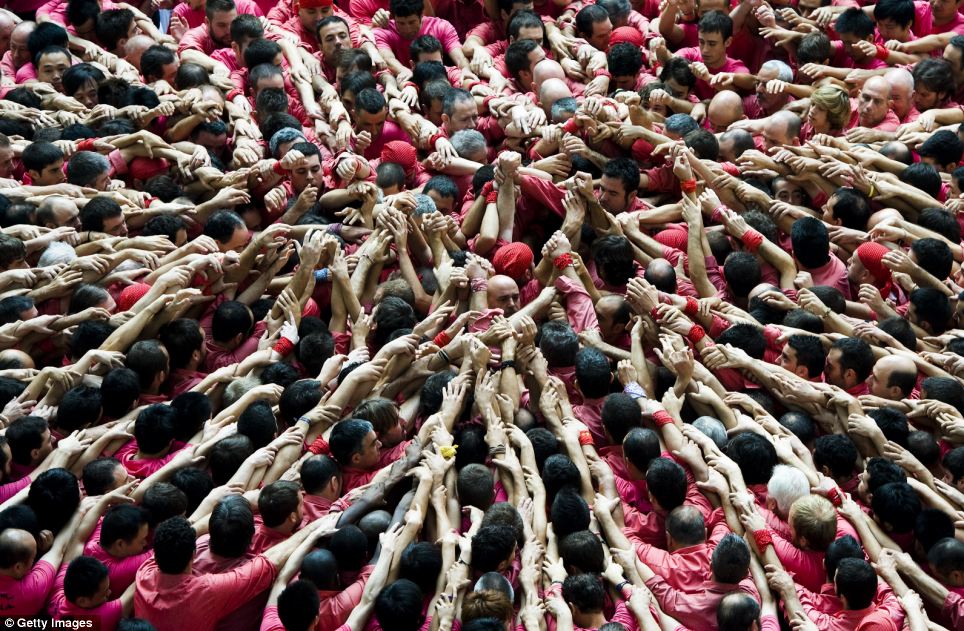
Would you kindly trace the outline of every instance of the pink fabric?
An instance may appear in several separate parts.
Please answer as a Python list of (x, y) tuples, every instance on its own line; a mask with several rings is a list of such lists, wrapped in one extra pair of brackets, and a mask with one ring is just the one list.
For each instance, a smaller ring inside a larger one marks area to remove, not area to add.
[(745, 579), (737, 585), (723, 584), (708, 578), (693, 589), (686, 591), (675, 589), (659, 576), (655, 576), (646, 581), (646, 585), (653, 593), (662, 610), (676, 619), (682, 624), (692, 629), (714, 629), (717, 625), (717, 606), (726, 594), (736, 591), (743, 591), (759, 602), (759, 594), (751, 579)]
[(587, 330), (598, 330), (599, 326), (593, 302), (585, 288), (579, 283), (566, 276), (558, 276), (555, 282), (555, 286), (566, 298), (566, 310), (568, 319), (573, 329), (577, 333)]
[[(195, 28), (201, 26), (205, 23), (205, 10), (203, 6), (198, 9), (191, 9), (185, 1), (174, 7), (171, 15), (182, 18), (188, 24), (189, 28)], [(265, 16), (260, 6), (251, 0), (235, 0), (236, 9), (238, 14), (248, 14), (260, 17)]]
[(343, 589), (333, 591), (319, 590), (320, 603), (317, 629), (333, 629), (345, 623), (353, 610), (359, 605), (368, 579), (375, 566), (367, 565), (362, 568), (354, 582)]
[(66, 599), (63, 586), (69, 564), (63, 564), (56, 578), (53, 593), (49, 607), (55, 620), (70, 619), (89, 619), (94, 621), (94, 628), (100, 631), (114, 631), (123, 615), (123, 604), (120, 599), (109, 600), (96, 608), (90, 609), (82, 608)]
[[(720, 66), (716, 68), (707, 68), (711, 76), (721, 72), (742, 73), (749, 74), (749, 70), (743, 62), (726, 56), (724, 63)], [(695, 87), (695, 91), (698, 97), (703, 100), (712, 98), (718, 90), (702, 79), (698, 79)], [(691, 46), (677, 50), (675, 56), (681, 57), (691, 62), (703, 62), (702, 56), (698, 47)]]
[[(222, 557), (210, 551), (210, 535), (205, 534), (197, 540), (195, 560), (192, 569), (199, 574), (222, 574), (239, 567), (257, 557), (251, 550), (237, 558)], [(256, 631), (258, 627), (258, 622), (268, 599), (268, 591), (265, 590), (238, 607), (217, 622), (216, 629), (219, 631)]]
[(55, 582), (57, 569), (47, 561), (40, 560), (24, 578), (19, 580), (6, 576), (0, 576), (0, 609), (5, 617), (21, 616), (28, 617), (34, 616), (41, 612)]
[(103, 519), (101, 518), (93, 534), (86, 544), (84, 550), (84, 555), (92, 557), (104, 564), (108, 569), (111, 593), (115, 595), (120, 595), (133, 583), (138, 569), (147, 559), (153, 556), (152, 550), (146, 550), (139, 554), (123, 558), (115, 557), (102, 548), (99, 542)]
[(198, 631), (213, 631), (218, 620), (269, 587), (276, 576), (276, 568), (263, 556), (258, 556), (248, 562), (226, 573), (201, 575), (196, 573), (172, 575), (161, 573), (153, 558), (147, 561), (137, 573), (134, 606), (135, 615), (152, 623), (158, 631), (178, 631), (189, 628)]
[[(445, 52), (449, 54), (456, 50), (461, 50), (461, 43), (457, 32), (451, 23), (440, 18), (423, 16), (418, 36), (431, 35), (440, 41)], [(380, 48), (389, 48), (402, 66), (411, 67), (411, 62), (409, 47), (412, 41), (403, 39), (396, 29), (395, 23), (392, 19), (385, 29), (374, 29), (375, 44)]]
[(209, 56), (220, 47), (212, 39), (206, 24), (190, 29), (183, 35), (178, 47), (178, 55), (182, 54), (185, 50), (195, 50), (203, 53)]
[(851, 299), (850, 285), (847, 273), (847, 265), (835, 255), (831, 254), (829, 262), (820, 267), (807, 270), (811, 275), (813, 280), (814, 285), (825, 285), (833, 287), (841, 291), (847, 301)]
[[(132, 439), (118, 450), (114, 455), (132, 476), (143, 479), (154, 473), (165, 465), (176, 455), (177, 451), (173, 447), (168, 454), (160, 458), (136, 459), (138, 448), (136, 439)], [(164, 396), (164, 400), (168, 399)]]

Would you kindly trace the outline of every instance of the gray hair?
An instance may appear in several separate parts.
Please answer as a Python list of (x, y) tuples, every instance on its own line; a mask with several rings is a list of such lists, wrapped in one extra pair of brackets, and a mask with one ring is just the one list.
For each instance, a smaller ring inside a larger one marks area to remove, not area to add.
[(100, 175), (110, 170), (110, 164), (107, 158), (101, 154), (89, 151), (79, 151), (70, 158), (67, 165), (66, 174), (68, 183), (80, 186), (92, 186)]
[(775, 465), (767, 487), (768, 497), (772, 498), (776, 503), (778, 511), (783, 515), (787, 515), (792, 504), (797, 500), (810, 494), (810, 486), (806, 475), (797, 469), (783, 464)]
[(727, 436), (725, 427), (721, 421), (713, 417), (707, 416), (701, 416), (693, 421), (692, 425), (702, 433), (711, 439), (718, 448), (723, 450), (727, 443)]
[(486, 142), (484, 137), (479, 131), (472, 129), (467, 129), (456, 132), (450, 139), (451, 143), (460, 157), (465, 158), (486, 149)]
[(226, 408), (235, 403), (248, 391), (261, 385), (260, 380), (255, 377), (247, 376), (232, 381), (227, 385), (222, 396), (222, 402)]
[(433, 213), (437, 211), (436, 205), (433, 199), (429, 196), (425, 194), (415, 194), (416, 206), (412, 214), (418, 216)]
[(761, 69), (775, 70), (777, 73), (777, 79), (788, 83), (793, 82), (794, 76), (792, 68), (786, 63), (780, 60), (773, 59), (767, 61), (761, 65)]
[(574, 97), (566, 97), (557, 100), (552, 104), (550, 112), (552, 121), (560, 121), (568, 119), (578, 110), (578, 103)]
[(285, 127), (274, 133), (269, 142), (269, 151), (272, 156), (276, 156), (280, 145), (291, 142), (308, 142), (305, 136), (301, 131), (289, 127)]
[(38, 262), (38, 267), (49, 267), (61, 264), (69, 264), (78, 258), (74, 248), (68, 244), (61, 242), (51, 242), (41, 255)]

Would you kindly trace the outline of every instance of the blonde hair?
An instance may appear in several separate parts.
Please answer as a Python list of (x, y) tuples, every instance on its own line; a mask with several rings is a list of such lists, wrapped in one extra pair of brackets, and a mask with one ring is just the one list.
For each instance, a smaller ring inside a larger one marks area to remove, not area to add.
[(360, 402), (353, 411), (352, 417), (369, 421), (372, 425), (377, 435), (381, 435), (390, 430), (395, 426), (398, 421), (399, 415), (398, 410), (394, 403), (388, 399), (380, 397), (374, 397)]
[(489, 617), (495, 618), (501, 621), (511, 620), (514, 615), (513, 605), (504, 593), (493, 590), (482, 590), (470, 593), (466, 595), (462, 605), (461, 616), (461, 621), (463, 625), (475, 619)]
[(810, 95), (811, 107), (817, 106), (827, 112), (828, 121), (833, 129), (842, 130), (848, 123), (852, 114), (851, 106), (849, 97), (845, 91), (839, 87), (827, 85), (818, 88)]
[(808, 495), (793, 502), (790, 509), (790, 522), (796, 533), (797, 538), (806, 538), (810, 550), (823, 551), (835, 540), (837, 527), (837, 516), (835, 508), (829, 500), (817, 495)]

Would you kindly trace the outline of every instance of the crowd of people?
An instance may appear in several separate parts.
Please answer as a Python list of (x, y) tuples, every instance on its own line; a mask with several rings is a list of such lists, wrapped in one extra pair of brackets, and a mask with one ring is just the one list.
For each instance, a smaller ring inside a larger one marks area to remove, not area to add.
[(107, 631), (777, 631), (964, 630), (964, 0), (229, 0), (3, 0), (0, 19), (0, 611), (7, 628), (89, 628)]

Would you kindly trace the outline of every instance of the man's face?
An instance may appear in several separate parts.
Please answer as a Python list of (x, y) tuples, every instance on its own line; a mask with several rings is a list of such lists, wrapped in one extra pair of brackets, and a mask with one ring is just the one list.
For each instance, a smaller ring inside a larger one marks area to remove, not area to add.
[(489, 298), (489, 304), (490, 308), (495, 308), (502, 309), (507, 317), (515, 313), (519, 309), (520, 305), (519, 301), (520, 295), (518, 287), (515, 282), (505, 281), (498, 281), (494, 282), (490, 281)]
[(807, 120), (817, 133), (827, 133), (830, 129), (830, 124), (827, 111), (820, 107), (812, 104), (807, 113)]
[(877, 27), (883, 40), (895, 40), (903, 42), (908, 39), (912, 22), (906, 25), (901, 25), (892, 19), (877, 20)]
[(726, 50), (730, 40), (724, 40), (722, 33), (700, 31), (698, 35), (699, 49), (704, 62), (709, 67), (716, 67), (725, 62)]
[(874, 127), (882, 122), (888, 111), (889, 103), (889, 94), (877, 83), (868, 80), (860, 92), (858, 102), (858, 106), (859, 122), (861, 126), (868, 127)]
[(362, 441), (360, 452), (352, 456), (352, 462), (355, 467), (365, 470), (370, 470), (377, 466), (381, 444), (373, 430), (366, 435)]
[(179, 68), (179, 62), (176, 58), (175, 61), (171, 63), (162, 66), (162, 79), (170, 85), (174, 85), (176, 74)]
[(428, 110), (425, 115), (428, 120), (437, 126), (441, 126), (444, 122), (442, 117), (443, 115), (443, 103), (441, 99), (436, 99), (432, 98)]
[(531, 86), (533, 68), (541, 61), (546, 58), (546, 54), (544, 50), (541, 46), (537, 46), (534, 50), (530, 52), (528, 56), (529, 64), (527, 80), (529, 81), (527, 85), (525, 78), (523, 81), (523, 87), (527, 89)]
[(216, 134), (206, 131), (200, 131), (195, 140), (196, 144), (201, 146), (216, 154), (222, 153), (227, 143), (227, 133)]
[(104, 219), (104, 232), (113, 236), (117, 236), (126, 237), (128, 234), (128, 229), (125, 216), (122, 212), (119, 216)]
[(787, 99), (786, 95), (776, 94), (768, 94), (765, 89), (766, 83), (772, 80), (777, 79), (778, 71), (772, 68), (763, 68), (758, 73), (755, 88), (756, 99), (765, 112), (770, 112), (780, 108), (784, 105)]
[(596, 313), (601, 335), (606, 342), (611, 343), (616, 343), (625, 331), (625, 324), (616, 320), (618, 314), (620, 301), (607, 297), (603, 297), (596, 305)]
[(736, 156), (735, 141), (731, 138), (727, 138), (719, 141), (719, 153), (720, 161), (731, 162), (735, 162)]
[(76, 229), (80, 229), (79, 211), (76, 205), (68, 200), (64, 200), (64, 202), (59, 204), (54, 210), (54, 220), (57, 227), (72, 227)]
[(301, 22), (302, 26), (310, 32), (314, 31), (314, 28), (318, 21), (319, 21), (325, 17), (324, 12), (331, 13), (331, 7), (324, 8), (320, 7), (311, 8), (299, 7), (298, 12), (299, 21)]
[(779, 201), (800, 206), (805, 202), (802, 188), (785, 180), (780, 180), (774, 186), (775, 197)]
[(99, 103), (97, 85), (95, 81), (92, 79), (86, 82), (75, 92), (71, 95), (89, 109), (91, 109)]
[(405, 40), (409, 41), (414, 40), (418, 35), (421, 27), (422, 15), (412, 15), (404, 17), (394, 17), (396, 28), (400, 36)]
[(66, 177), (63, 170), (64, 160), (60, 159), (43, 168), (39, 173), (35, 171), (29, 171), (34, 185), (40, 186), (44, 186), (60, 184), (66, 181)]
[(881, 367), (880, 363), (876, 363), (867, 382), (870, 394), (881, 398), (890, 399), (888, 384), (890, 380), (890, 374), (892, 370), (885, 367)]
[(936, 21), (943, 22), (951, 19), (958, 9), (958, 6), (955, 0), (930, 0), (933, 15)]
[(592, 24), (592, 33), (587, 39), (588, 43), (598, 50), (603, 51), (607, 51), (609, 47), (609, 42), (613, 27), (611, 22), (608, 18)]
[(305, 189), (310, 184), (321, 187), (321, 171), (320, 159), (318, 155), (312, 155), (307, 157), (300, 165), (291, 171), (291, 180), (294, 190), (299, 193)]
[(943, 57), (950, 65), (956, 80), (959, 80), (964, 72), (964, 51), (949, 44), (944, 48)]
[(764, 127), (764, 144), (767, 150), (777, 147), (796, 144), (795, 139), (789, 137), (789, 133), (787, 122), (780, 120), (772, 120)]
[(258, 94), (264, 89), (271, 88), (284, 89), (284, 78), (282, 74), (275, 75), (272, 75), (258, 80), (254, 87), (252, 96), (256, 99)]
[(930, 90), (922, 84), (915, 87), (913, 101), (919, 112), (923, 112), (937, 107), (945, 95), (944, 93), (936, 92)]
[(18, 69), (30, 61), (30, 54), (27, 45), (30, 30), (26, 29), (16, 29), (10, 38), (9, 48), (14, 67)]
[(627, 192), (622, 181), (617, 178), (603, 175), (600, 181), (598, 200), (601, 205), (610, 213), (617, 214), (628, 210), (628, 197), (631, 192)]
[(373, 141), (381, 134), (387, 115), (387, 108), (382, 108), (379, 112), (373, 113), (362, 110), (356, 112), (356, 132), (369, 131)]
[[(100, 191), (107, 191), (109, 187), (111, 182), (110, 177), (108, 171), (102, 171), (97, 177), (94, 182), (93, 188), (94, 188)], [(126, 236), (126, 225), (124, 229), (124, 233)]]
[(869, 275), (865, 267), (860, 260), (856, 252), (854, 252), (851, 256), (848, 262), (848, 279), (855, 284), (870, 282)]
[(149, 531), (149, 525), (145, 523), (141, 525), (141, 526), (137, 534), (133, 540), (128, 543), (126, 550), (128, 556), (133, 556), (142, 553), (146, 547)]
[(37, 69), (37, 76), (39, 81), (49, 83), (58, 91), (62, 91), (62, 76), (70, 66), (70, 59), (64, 53), (58, 52), (41, 55)]
[(230, 239), (225, 244), (218, 243), (221, 252), (229, 252), (227, 251), (241, 252), (247, 245), (251, 238), (251, 234), (246, 227), (239, 225), (236, 228)]
[(686, 99), (689, 95), (689, 87), (681, 84), (671, 77), (664, 82), (672, 96), (679, 99)]
[(42, 435), (41, 445), (38, 449), (38, 455), (36, 459), (38, 463), (44, 460), (54, 449), (53, 438), (49, 429), (46, 429)]
[(15, 26), (14, 22), (6, 16), (0, 18), (0, 54), (6, 52), (9, 48), (12, 32)]
[(427, 194), (434, 201), (438, 211), (445, 215), (451, 214), (454, 209), (455, 201), (454, 197), (443, 197), (435, 190), (430, 190)]
[(338, 54), (343, 50), (351, 47), (351, 42), (348, 28), (343, 24), (339, 22), (328, 26), (320, 30), (320, 42), (324, 59), (330, 63), (335, 63), (338, 58)]
[(12, 176), (14, 168), (14, 151), (12, 147), (8, 145), (9, 146), (0, 146), (0, 177), (5, 178), (9, 178)]
[(230, 43), (230, 27), (231, 23), (237, 16), (236, 10), (216, 12), (211, 20), (206, 20), (208, 23), (210, 35), (213, 41), (221, 47), (229, 47)]
[(531, 40), (542, 43), (543, 38), (543, 32), (542, 28), (530, 27), (520, 27), (518, 37), (516, 41), (525, 40)]
[(451, 117), (443, 116), (447, 129), (450, 134), (467, 129), (475, 129), (479, 118), (478, 108), (474, 99), (466, 99), (455, 104)]
[(843, 44), (844, 49), (847, 55), (851, 57), (856, 62), (860, 62), (866, 60), (866, 55), (855, 47), (856, 42), (864, 40), (852, 33), (840, 34), (840, 39)]
[(840, 225), (840, 221), (834, 217), (834, 207), (837, 201), (836, 195), (832, 195), (827, 202), (822, 208), (822, 220), (831, 225)]
[(118, 488), (129, 482), (132, 478), (125, 467), (119, 465), (114, 468), (114, 485), (111, 490)]
[(779, 366), (792, 373), (796, 373), (798, 366), (798, 360), (796, 351), (788, 345), (784, 345), (779, 358)]

